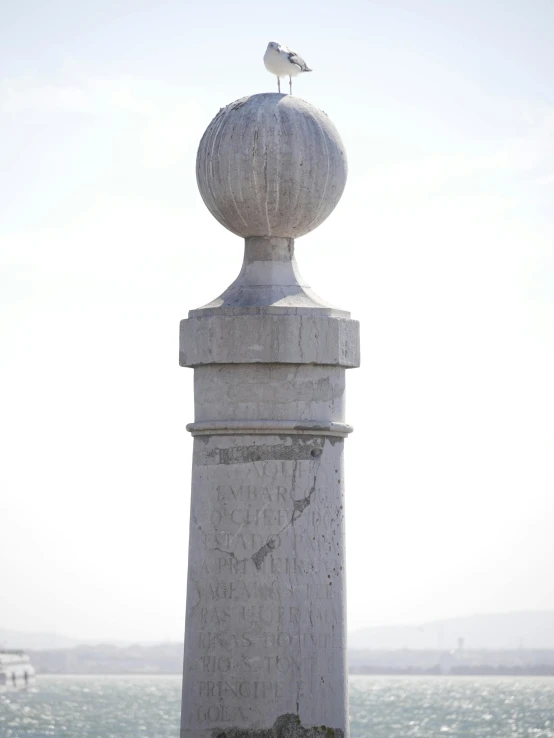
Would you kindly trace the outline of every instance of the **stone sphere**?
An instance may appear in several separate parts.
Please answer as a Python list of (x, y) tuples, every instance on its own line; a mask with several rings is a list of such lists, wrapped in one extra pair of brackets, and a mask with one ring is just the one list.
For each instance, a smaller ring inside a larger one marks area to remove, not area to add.
[(338, 132), (325, 113), (303, 100), (289, 95), (266, 93), (243, 98), (223, 108), (209, 125), (200, 142), (197, 157), (197, 182), (203, 201), (214, 217), (230, 231), (243, 237), (255, 236), (297, 238), (313, 230), (327, 218), (336, 206), (344, 190), (347, 174), (346, 154)]

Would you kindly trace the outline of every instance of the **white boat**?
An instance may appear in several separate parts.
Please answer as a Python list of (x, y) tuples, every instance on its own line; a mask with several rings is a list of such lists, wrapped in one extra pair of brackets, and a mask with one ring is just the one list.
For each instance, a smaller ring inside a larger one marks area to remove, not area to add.
[(35, 681), (36, 675), (28, 655), (22, 650), (4, 650), (0, 649), (0, 689), (4, 688), (23, 689), (29, 686)]

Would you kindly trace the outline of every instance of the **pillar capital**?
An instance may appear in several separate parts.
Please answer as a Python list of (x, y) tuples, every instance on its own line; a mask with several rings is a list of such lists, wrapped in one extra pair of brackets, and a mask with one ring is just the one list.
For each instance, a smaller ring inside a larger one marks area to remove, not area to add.
[(276, 363), (330, 365), (350, 368), (360, 366), (359, 323), (350, 319), (350, 313), (336, 308), (316, 295), (300, 274), (295, 257), (294, 239), (288, 238), (250, 237), (245, 240), (245, 250), (242, 268), (237, 278), (222, 295), (203, 307), (189, 311), (189, 318), (180, 322), (180, 365), (190, 367), (214, 364)]

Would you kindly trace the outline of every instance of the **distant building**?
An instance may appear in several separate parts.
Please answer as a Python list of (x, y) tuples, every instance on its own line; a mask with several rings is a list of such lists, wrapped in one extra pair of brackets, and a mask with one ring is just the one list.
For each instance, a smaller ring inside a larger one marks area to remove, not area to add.
[(29, 657), (23, 650), (0, 650), (0, 688), (6, 688), (23, 689), (35, 680), (35, 670), (31, 664)]

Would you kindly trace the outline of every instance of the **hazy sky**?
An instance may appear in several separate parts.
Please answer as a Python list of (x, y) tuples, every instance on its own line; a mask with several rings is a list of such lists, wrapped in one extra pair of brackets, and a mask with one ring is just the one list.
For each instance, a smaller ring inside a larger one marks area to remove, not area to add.
[(220, 107), (242, 96), (276, 89), (261, 60), (269, 39), (295, 47), (315, 71), (295, 81), (296, 93), (326, 111), (339, 129), (348, 151), (350, 172), (345, 195), (329, 221), (296, 244), (300, 270), (318, 293), (362, 321), (362, 368), (348, 372), (348, 420), (356, 427), (346, 446), (349, 629), (482, 612), (554, 608), (554, 61), (552, 0), (309, 0), (279, 3), (163, 0), (22, 0), (0, 4), (0, 451), (0, 627), (59, 632), (83, 638), (154, 639), (183, 637), (191, 449), (185, 423), (192, 421), (192, 371), (178, 367), (178, 322), (190, 310), (216, 297), (237, 276), (243, 244), (214, 220), (197, 194), (194, 167), (198, 139)]

